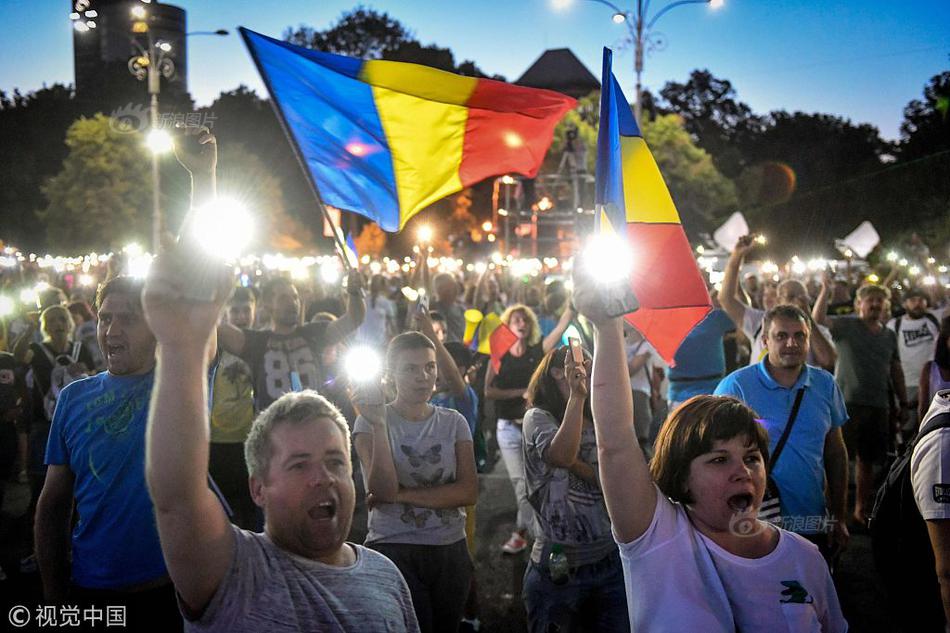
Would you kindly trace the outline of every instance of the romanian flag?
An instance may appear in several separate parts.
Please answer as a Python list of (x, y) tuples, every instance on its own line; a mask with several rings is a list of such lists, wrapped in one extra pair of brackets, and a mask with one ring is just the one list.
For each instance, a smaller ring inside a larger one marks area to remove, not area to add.
[(522, 87), (497, 81), (461, 76), (415, 64), (380, 60), (360, 60), (299, 47), (241, 28), (241, 34), (269, 91), (286, 131), (324, 203), (366, 216), (387, 231), (399, 231), (414, 214), (442, 198), (496, 174), (515, 172), (532, 178), (536, 174), (552, 140), (554, 126), (577, 102), (556, 92)]
[(631, 282), (641, 308), (624, 317), (647, 338), (667, 363), (672, 363), (675, 352), (686, 336), (711, 311), (711, 301), (669, 192), (620, 87), (611, 70), (611, 50), (604, 48), (600, 121), (597, 152), (595, 201), (600, 230), (625, 236), (633, 254)]

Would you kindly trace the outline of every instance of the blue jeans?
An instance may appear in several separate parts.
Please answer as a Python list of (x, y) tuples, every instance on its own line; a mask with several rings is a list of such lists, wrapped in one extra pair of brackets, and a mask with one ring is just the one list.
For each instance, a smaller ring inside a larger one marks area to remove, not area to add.
[(630, 629), (622, 565), (617, 551), (601, 561), (572, 569), (568, 581), (564, 584), (555, 584), (549, 577), (546, 559), (540, 564), (530, 562), (526, 570), (523, 583), (523, 596), (526, 608), (529, 633), (616, 632), (629, 633)]

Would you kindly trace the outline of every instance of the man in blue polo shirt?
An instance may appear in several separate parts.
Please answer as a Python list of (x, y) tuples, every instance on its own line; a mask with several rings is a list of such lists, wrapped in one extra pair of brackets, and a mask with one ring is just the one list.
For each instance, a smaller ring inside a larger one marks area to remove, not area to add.
[[(846, 545), (849, 535), (845, 522), (847, 502), (847, 452), (840, 429), (848, 417), (843, 397), (832, 375), (828, 371), (805, 364), (810, 334), (808, 318), (797, 306), (779, 305), (768, 311), (763, 319), (763, 344), (768, 354), (761, 362), (735, 371), (720, 382), (714, 394), (736, 397), (757, 412), (769, 435), (770, 451), (774, 450), (788, 423), (799, 389), (804, 391), (786, 443), (771, 471), (780, 493), (783, 526), (815, 542), (826, 557), (832, 557)], [(825, 499), (825, 482), (827, 478), (829, 500)], [(831, 521), (825, 520), (827, 510)]]

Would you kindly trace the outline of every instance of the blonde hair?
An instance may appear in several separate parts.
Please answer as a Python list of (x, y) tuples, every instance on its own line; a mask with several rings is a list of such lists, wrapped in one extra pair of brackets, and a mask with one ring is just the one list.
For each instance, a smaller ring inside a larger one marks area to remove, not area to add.
[[(56, 312), (62, 313), (65, 317), (68, 323), (73, 327), (75, 327), (75, 322), (72, 315), (66, 307), (61, 305), (55, 305), (47, 308), (41, 313), (40, 320), (40, 324), (41, 330), (45, 336), (49, 337), (47, 330), (47, 321), (50, 315)], [(70, 339), (72, 335), (70, 331), (69, 335)]]
[(501, 322), (508, 326), (512, 315), (516, 312), (522, 312), (531, 329), (529, 334), (526, 338), (526, 345), (533, 346), (541, 342), (541, 329), (536, 315), (532, 309), (524, 304), (515, 304), (510, 306), (504, 311), (500, 317)]

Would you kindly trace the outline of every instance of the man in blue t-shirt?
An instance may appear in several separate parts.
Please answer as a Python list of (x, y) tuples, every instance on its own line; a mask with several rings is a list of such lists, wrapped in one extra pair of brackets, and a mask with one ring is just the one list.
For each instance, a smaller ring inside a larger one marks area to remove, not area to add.
[[(100, 286), (96, 298), (98, 344), (105, 359), (107, 372), (69, 384), (61, 393), (54, 413), (46, 455), (48, 473), (37, 505), (35, 523), (35, 544), (46, 603), (57, 604), (66, 599), (82, 608), (116, 606), (125, 609), (123, 625), (132, 630), (180, 631), (183, 627), (174, 590), (163, 559), (154, 512), (145, 480), (145, 430), (156, 365), (156, 339), (144, 316), (141, 301), (143, 280), (119, 275)], [(206, 127), (189, 131), (176, 142), (176, 157), (192, 178), (192, 207), (199, 207), (215, 195), (216, 141)], [(70, 537), (74, 500), (79, 519)], [(214, 340), (204, 352), (214, 357), (217, 347)]]
[[(116, 277), (100, 287), (96, 301), (98, 316), (98, 341), (106, 360), (107, 371), (70, 384), (62, 391), (53, 419), (46, 455), (48, 474), (37, 506), (35, 526), (36, 547), (46, 603), (68, 601), (99, 606), (109, 603), (126, 605), (127, 624), (135, 628), (154, 625), (166, 630), (181, 630), (174, 593), (164, 564), (152, 506), (145, 481), (145, 429), (154, 375), (156, 342), (142, 312), (140, 301), (142, 281), (131, 277)], [(74, 497), (80, 519), (69, 536)]]
[(712, 394), (725, 372), (726, 367), (723, 345), (723, 335), (734, 330), (735, 326), (724, 310), (716, 308), (691, 330), (675, 353), (674, 364), (669, 373), (669, 387), (668, 396), (670, 412), (686, 400), (696, 395)]
[[(846, 524), (848, 461), (841, 430), (848, 418), (843, 396), (830, 372), (804, 363), (809, 347), (810, 323), (805, 313), (795, 306), (781, 305), (768, 310), (763, 319), (763, 345), (768, 354), (759, 363), (737, 370), (721, 381), (714, 394), (732, 396), (744, 402), (757, 413), (768, 433), (772, 453), (790, 421), (792, 425), (785, 445), (774, 464), (771, 474), (780, 492), (783, 527), (798, 533), (815, 542), (826, 556), (830, 557), (846, 545), (848, 536)], [(802, 394), (800, 405), (792, 421), (791, 416), (799, 390)], [(824, 498), (826, 480), (829, 499)]]

